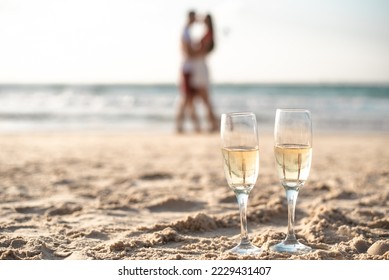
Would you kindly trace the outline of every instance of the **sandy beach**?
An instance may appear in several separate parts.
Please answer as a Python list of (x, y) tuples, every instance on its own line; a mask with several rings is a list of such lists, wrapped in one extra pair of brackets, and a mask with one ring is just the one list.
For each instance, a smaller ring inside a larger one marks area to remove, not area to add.
[(389, 259), (389, 134), (314, 134), (312, 167), (309, 179), (299, 196), (296, 213), (296, 234), (300, 241), (311, 246), (316, 251), (303, 255), (290, 255), (271, 252), (267, 249), (284, 238), (287, 225), (287, 207), (284, 191), (279, 183), (274, 166), (272, 134), (260, 134), (260, 169), (258, 181), (249, 198), (248, 216), (250, 239), (264, 250), (261, 255), (242, 257), (225, 252), (237, 244), (240, 230), (238, 206), (233, 193), (227, 185), (222, 168), (219, 135), (183, 135), (148, 133), (86, 132), (64, 133), (27, 133), (1, 134), (0, 142), (0, 259), (378, 259)]

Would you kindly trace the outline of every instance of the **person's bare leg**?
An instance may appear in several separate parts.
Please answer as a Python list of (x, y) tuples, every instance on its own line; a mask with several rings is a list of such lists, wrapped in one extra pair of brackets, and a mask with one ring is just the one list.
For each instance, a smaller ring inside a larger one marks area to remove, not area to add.
[(181, 94), (178, 112), (176, 119), (176, 129), (178, 133), (183, 133), (184, 131), (183, 127), (185, 116), (185, 111), (191, 108), (188, 108), (191, 102), (190, 98), (192, 98), (193, 94), (190, 84), (191, 73), (187, 72), (187, 73), (183, 72), (185, 73), (182, 73), (181, 82)]
[(194, 127), (194, 130), (198, 133), (202, 132), (201, 131), (201, 128), (198, 116), (197, 115), (196, 109), (195, 106), (195, 98), (193, 95), (189, 98), (188, 99), (188, 108), (190, 112), (191, 119), (193, 123)]
[(185, 96), (181, 96), (180, 99), (178, 113), (176, 117), (176, 129), (177, 133), (182, 133), (184, 132), (183, 128), (183, 124), (185, 116), (186, 103), (185, 98), (186, 100)]
[(213, 111), (213, 108), (211, 103), (209, 97), (207, 89), (202, 89), (200, 90), (199, 91), (199, 95), (200, 97), (203, 101), (207, 111), (208, 120), (210, 127), (210, 131), (213, 132), (218, 130), (219, 126), (218, 127), (218, 122)]

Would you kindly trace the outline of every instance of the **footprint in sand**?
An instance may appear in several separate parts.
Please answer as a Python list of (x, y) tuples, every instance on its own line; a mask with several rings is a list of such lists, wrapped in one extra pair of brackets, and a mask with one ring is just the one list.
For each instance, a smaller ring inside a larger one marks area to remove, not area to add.
[(96, 230), (92, 230), (92, 231), (86, 234), (85, 237), (85, 238), (96, 239), (103, 240), (107, 240), (109, 239), (108, 235), (102, 232)]
[(171, 174), (167, 173), (159, 172), (161, 173), (153, 173), (145, 174), (139, 177), (140, 180), (148, 180), (152, 181), (154, 180), (171, 179), (173, 176)]
[(366, 253), (369, 248), (369, 244), (368, 241), (362, 238), (357, 238), (353, 240), (351, 244), (358, 252), (359, 253)]
[(150, 211), (157, 212), (182, 212), (199, 210), (199, 209), (203, 208), (204, 203), (202, 202), (186, 200), (178, 198), (169, 198), (158, 202), (156, 202), (147, 207)]
[(83, 210), (81, 209), (83, 208), (79, 205), (72, 203), (65, 203), (61, 205), (60, 205), (57, 207), (53, 207), (53, 209), (48, 210), (47, 213), (48, 216), (65, 215), (69, 215), (74, 213), (75, 212)]
[(64, 179), (57, 181), (53, 183), (53, 185), (58, 186), (68, 185), (72, 185), (75, 184), (75, 181), (70, 179)]
[(219, 200), (220, 203), (237, 203), (237, 200), (235, 195), (228, 195), (224, 197)]
[(29, 206), (26, 206), (22, 207), (15, 207), (15, 211), (19, 213), (26, 214), (43, 214), (48, 208), (49, 207), (45, 207)]

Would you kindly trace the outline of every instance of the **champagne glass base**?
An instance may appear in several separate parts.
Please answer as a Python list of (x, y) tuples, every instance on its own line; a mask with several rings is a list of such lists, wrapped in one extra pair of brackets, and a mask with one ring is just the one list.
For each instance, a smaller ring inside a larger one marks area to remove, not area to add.
[(262, 251), (262, 249), (250, 243), (242, 244), (242, 243), (238, 245), (230, 250), (228, 251), (235, 254), (244, 255), (260, 254)]
[(312, 248), (301, 243), (297, 241), (291, 242), (287, 240), (284, 240), (284, 241), (275, 245), (271, 247), (270, 246), (270, 250), (277, 252), (283, 253), (298, 254), (303, 254), (308, 253), (313, 251), (313, 249)]

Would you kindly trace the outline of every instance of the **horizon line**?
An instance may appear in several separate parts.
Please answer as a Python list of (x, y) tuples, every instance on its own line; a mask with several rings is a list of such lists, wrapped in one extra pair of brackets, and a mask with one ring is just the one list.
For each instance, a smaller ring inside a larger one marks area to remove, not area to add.
[[(319, 85), (326, 86), (389, 86), (389, 81), (385, 82), (367, 82), (369, 81), (357, 82), (344, 81), (334, 82), (325, 81), (319, 82), (309, 82), (311, 81), (301, 82), (303, 81), (295, 82), (280, 81), (278, 82), (215, 82), (210, 84), (210, 87), (215, 86), (315, 86)], [(179, 86), (179, 83), (175, 82), (4, 82), (0, 82), (0, 87), (13, 86)]]

